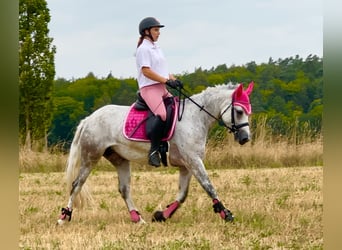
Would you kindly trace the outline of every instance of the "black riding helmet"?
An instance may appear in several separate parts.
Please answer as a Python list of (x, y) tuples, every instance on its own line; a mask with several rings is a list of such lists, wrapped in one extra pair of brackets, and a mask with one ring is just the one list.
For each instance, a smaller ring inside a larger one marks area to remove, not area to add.
[(156, 18), (152, 17), (146, 17), (140, 22), (139, 27), (139, 34), (142, 36), (146, 35), (144, 33), (144, 31), (147, 29), (149, 29), (153, 27), (159, 27), (161, 28), (165, 26), (163, 25), (161, 25), (159, 21)]

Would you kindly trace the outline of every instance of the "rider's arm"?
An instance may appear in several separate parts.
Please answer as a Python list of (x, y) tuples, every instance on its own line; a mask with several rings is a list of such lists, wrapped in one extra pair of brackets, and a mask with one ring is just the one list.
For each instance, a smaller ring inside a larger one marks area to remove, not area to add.
[[(163, 77), (156, 73), (148, 67), (142, 67), (142, 72), (144, 76), (154, 81), (160, 82), (161, 83), (165, 83), (168, 79), (164, 77)], [(171, 74), (170, 77), (171, 79)]]

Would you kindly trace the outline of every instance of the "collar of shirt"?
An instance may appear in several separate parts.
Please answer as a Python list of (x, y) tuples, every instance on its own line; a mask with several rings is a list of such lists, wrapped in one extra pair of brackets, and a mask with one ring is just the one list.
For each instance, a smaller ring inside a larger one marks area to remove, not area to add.
[(147, 39), (144, 39), (143, 42), (143, 44), (150, 47), (154, 49), (157, 49), (158, 47), (158, 45), (154, 42), (151, 41)]

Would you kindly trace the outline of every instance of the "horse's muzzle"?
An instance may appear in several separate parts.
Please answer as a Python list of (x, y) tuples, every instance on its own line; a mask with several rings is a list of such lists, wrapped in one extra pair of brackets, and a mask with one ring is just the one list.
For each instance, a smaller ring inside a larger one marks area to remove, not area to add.
[(249, 134), (245, 131), (244, 130), (240, 130), (236, 132), (235, 132), (234, 136), (236, 141), (238, 141), (240, 145), (244, 145), (246, 143), (250, 140)]

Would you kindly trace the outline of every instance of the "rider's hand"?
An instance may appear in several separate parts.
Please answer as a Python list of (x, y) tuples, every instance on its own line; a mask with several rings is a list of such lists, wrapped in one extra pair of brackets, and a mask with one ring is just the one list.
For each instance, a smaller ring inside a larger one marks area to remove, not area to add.
[(170, 79), (166, 81), (165, 84), (172, 88), (178, 88), (176, 87), (182, 88), (183, 86), (182, 82), (178, 80), (172, 80)]

